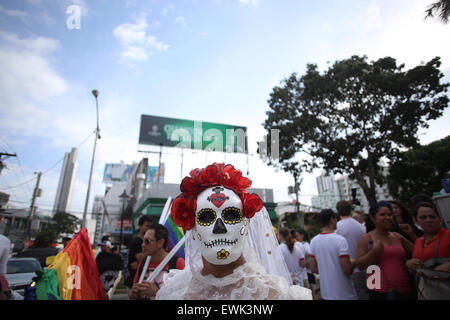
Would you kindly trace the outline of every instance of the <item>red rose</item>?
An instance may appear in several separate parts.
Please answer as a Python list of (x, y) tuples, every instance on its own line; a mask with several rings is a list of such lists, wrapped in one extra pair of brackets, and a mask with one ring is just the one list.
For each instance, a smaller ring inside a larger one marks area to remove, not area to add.
[(229, 180), (224, 181), (224, 186), (229, 189), (231, 189), (238, 194), (241, 193), (250, 187), (252, 183), (250, 179), (247, 178), (242, 176), (242, 172), (240, 170), (236, 170)]
[(205, 189), (194, 179), (190, 177), (185, 177), (182, 181), (180, 187), (181, 192), (186, 196), (191, 196), (189, 197), (195, 196), (199, 193)]
[(198, 182), (199, 182), (199, 181), (198, 177), (201, 171), (201, 170), (197, 168), (195, 169), (190, 171), (190, 176), (195, 180)]
[(185, 230), (189, 230), (193, 228), (195, 224), (196, 200), (192, 198), (183, 196), (184, 195), (179, 195), (174, 201), (172, 207), (171, 213), (173, 222), (178, 226)]
[(202, 186), (210, 187), (215, 186), (221, 185), (222, 183), (223, 177), (220, 170), (220, 166), (219, 165), (218, 167), (216, 163), (213, 164), (208, 166), (200, 172), (199, 177), (199, 181)]
[(258, 195), (256, 194), (251, 194), (245, 193), (241, 195), (241, 198), (243, 206), (243, 215), (248, 218), (252, 218), (256, 212), (260, 211), (262, 209), (263, 205), (262, 201)]
[(231, 181), (231, 179), (233, 175), (236, 171), (236, 170), (232, 165), (228, 164), (222, 168), (222, 172), (224, 184), (225, 184), (226, 180), (227, 182)]

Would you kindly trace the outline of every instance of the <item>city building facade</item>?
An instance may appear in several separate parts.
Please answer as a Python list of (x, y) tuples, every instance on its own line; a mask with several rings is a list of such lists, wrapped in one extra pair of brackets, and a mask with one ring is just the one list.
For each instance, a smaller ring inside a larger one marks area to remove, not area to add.
[[(353, 193), (355, 193), (355, 197), (361, 204), (354, 207), (368, 213), (370, 208), (369, 202), (365, 196), (363, 190), (356, 181), (351, 179), (346, 175), (337, 177), (331, 173), (327, 176), (326, 172), (323, 172), (316, 180), (318, 195), (312, 197), (311, 202), (314, 209), (319, 210), (329, 208), (336, 210), (336, 203), (341, 200), (353, 200)], [(376, 185), (376, 196), (377, 200), (387, 200), (391, 199), (387, 185), (385, 184), (381, 186)], [(388, 168), (383, 166), (383, 174), (387, 175)]]
[(69, 212), (71, 204), (73, 191), (75, 184), (76, 173), (78, 164), (77, 164), (76, 160), (78, 152), (77, 148), (72, 148), (71, 153), (66, 153), (64, 157), (64, 161), (62, 166), (60, 176), (53, 209), (53, 213), (62, 212)]

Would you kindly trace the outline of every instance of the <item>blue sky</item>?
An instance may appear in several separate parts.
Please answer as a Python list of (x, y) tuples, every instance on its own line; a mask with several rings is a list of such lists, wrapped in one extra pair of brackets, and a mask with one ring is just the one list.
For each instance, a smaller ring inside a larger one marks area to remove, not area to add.
[[(39, 208), (48, 210), (53, 205), (61, 164), (54, 166), (70, 149), (83, 143), (79, 149), (77, 178), (72, 204), (73, 213), (81, 213), (84, 205), (94, 138), (90, 136), (96, 125), (95, 100), (91, 93), (92, 89), (99, 89), (100, 127), (102, 138), (98, 143), (91, 197), (105, 192), (102, 176), (105, 163), (139, 161), (144, 154), (137, 152), (140, 118), (141, 114), (223, 123), (248, 127), (250, 149), (249, 168), (254, 187), (274, 188), (276, 201), (290, 200), (286, 187), (292, 184), (292, 177), (267, 166), (255, 155), (256, 144), (265, 134), (262, 125), (268, 109), (267, 101), (272, 88), (293, 72), (303, 73), (307, 63), (317, 63), (322, 70), (331, 62), (356, 54), (368, 56), (370, 60), (389, 55), (411, 67), (441, 55), (445, 81), (450, 81), (450, 25), (444, 25), (435, 20), (424, 20), (424, 10), (431, 1), (417, 0), (330, 0), (317, 2), (298, 0), (133, 0), (1, 0), (0, 5), (0, 150), (19, 154), (6, 162), (9, 167), (0, 174), (0, 190), (11, 194), (14, 206), (29, 206), (34, 182), (11, 188), (34, 178), (33, 171), (47, 171), (40, 180), (44, 195), (36, 201)], [(184, 157), (184, 176), (191, 169), (213, 161), (230, 161), (243, 170), (247, 171), (247, 157), (240, 155), (208, 154), (197, 152)], [(443, 117), (430, 123), (430, 129), (420, 131), (420, 142), (429, 143), (449, 134), (450, 113), (448, 108)], [(180, 150), (168, 149), (162, 159), (167, 165), (166, 182), (180, 183)], [(67, 7), (74, 5), (81, 9), (80, 29), (68, 29)], [(316, 193), (314, 175), (304, 175), (302, 202), (309, 203), (311, 195)], [(150, 164), (156, 165), (159, 159), (151, 154)]]

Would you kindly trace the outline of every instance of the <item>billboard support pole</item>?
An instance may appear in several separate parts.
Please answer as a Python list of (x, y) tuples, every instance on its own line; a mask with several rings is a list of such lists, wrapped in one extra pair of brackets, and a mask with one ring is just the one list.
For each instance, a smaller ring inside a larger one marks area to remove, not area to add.
[(159, 158), (158, 174), (157, 184), (158, 182), (159, 184), (160, 179), (159, 175), (161, 171), (161, 165), (162, 149), (163, 147), (161, 143), (160, 147)]
[(183, 178), (183, 169), (184, 153), (184, 148), (181, 148), (181, 169), (180, 167), (181, 173), (181, 177), (180, 182)]

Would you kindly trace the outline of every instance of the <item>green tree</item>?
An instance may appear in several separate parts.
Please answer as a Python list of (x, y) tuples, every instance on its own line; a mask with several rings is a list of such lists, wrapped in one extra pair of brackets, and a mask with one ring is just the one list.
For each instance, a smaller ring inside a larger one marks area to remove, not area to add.
[(71, 214), (63, 212), (58, 212), (56, 213), (55, 213), (50, 224), (49, 229), (53, 231), (57, 234), (58, 238), (63, 233), (71, 234), (75, 233), (79, 223), (78, 222), (79, 219), (75, 216)]
[(307, 231), (308, 235), (311, 240), (318, 234), (321, 232), (321, 227), (319, 222), (317, 218), (317, 212), (316, 214), (312, 214), (306, 215), (305, 220), (305, 225), (308, 225), (308, 229)]
[[(268, 101), (270, 109), (263, 125), (269, 133), (274, 129), (279, 129), (279, 160), (271, 159), (270, 164), (279, 164), (285, 170), (292, 161), (297, 165), (310, 171), (321, 166), (328, 172), (349, 174), (350, 178), (357, 180), (370, 204), (376, 203), (375, 189), (376, 183), (382, 184), (384, 179), (379, 165), (382, 158), (394, 160), (401, 151), (418, 145), (417, 131), (419, 127), (427, 127), (427, 121), (441, 116), (449, 101), (446, 92), (449, 84), (439, 82), (443, 76), (439, 69), (441, 63), (439, 57), (404, 72), (404, 65), (397, 65), (396, 60), (388, 56), (368, 63), (367, 57), (353, 56), (348, 59), (337, 61), (321, 74), (315, 64), (308, 64), (305, 76), (299, 76), (295, 73), (283, 80), (281, 86), (274, 87)], [(298, 155), (302, 152), (309, 154), (309, 158), (298, 161)]]
[(295, 212), (287, 212), (283, 218), (281, 222), (283, 223), (283, 225), (289, 228), (294, 229), (300, 229), (301, 225), (300, 227), (299, 217), (297, 213)]
[(450, 167), (450, 135), (445, 138), (434, 142), (425, 146), (414, 148), (403, 153), (390, 165), (388, 179), (387, 177), (388, 187), (391, 195), (405, 203), (408, 203), (411, 197), (416, 194), (424, 193), (430, 195), (442, 189), (440, 180), (447, 177)]
[(34, 241), (33, 248), (46, 248), (57, 241), (58, 235), (54, 230), (49, 229), (45, 229), (45, 230), (40, 231), (36, 236)]
[(425, 18), (432, 18), (436, 15), (438, 16), (441, 21), (445, 24), (447, 24), (449, 19), (450, 13), (450, 0), (442, 0), (435, 2), (428, 6), (427, 10), (424, 12), (426, 13)]

